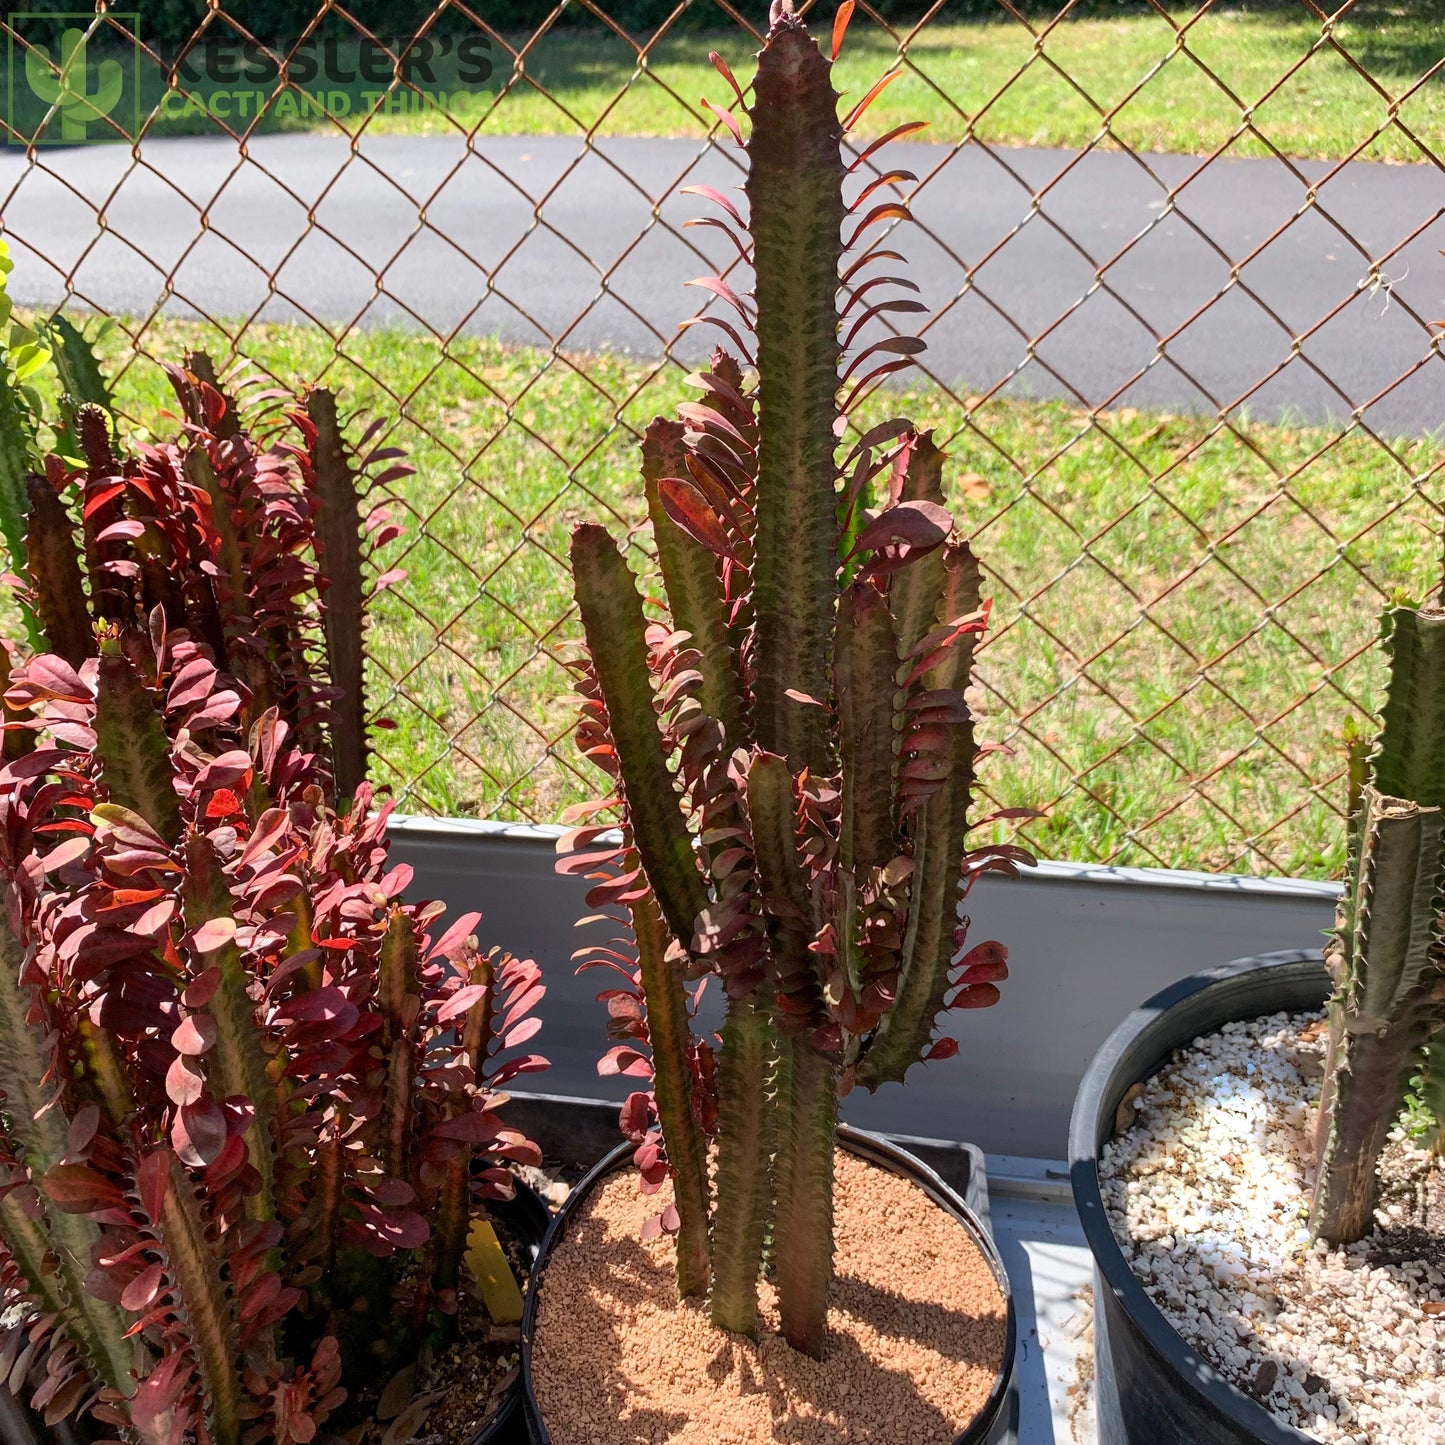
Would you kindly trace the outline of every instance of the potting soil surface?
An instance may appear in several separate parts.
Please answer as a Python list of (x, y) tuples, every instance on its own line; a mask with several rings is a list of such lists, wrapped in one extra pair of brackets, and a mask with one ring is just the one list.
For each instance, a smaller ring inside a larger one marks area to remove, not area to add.
[(1006, 1325), (1003, 1299), (987, 1263), (963, 1227), (910, 1182), (840, 1151), (836, 1161), (836, 1277), (831, 1290), (826, 1357), (820, 1362), (795, 1351), (779, 1336), (775, 1294), (766, 1280), (761, 1289), (762, 1332), (757, 1344), (712, 1326), (703, 1302), (678, 1302), (672, 1238), (641, 1239), (643, 1222), (670, 1203), (670, 1189), (643, 1197), (631, 1171), (609, 1177), (580, 1211), (548, 1266), (539, 1300), (533, 1355), (534, 1387), (554, 1445), (634, 1445), (639, 1440), (680, 1445), (837, 1445), (864, 1440), (884, 1445), (945, 1445), (972, 1421), (986, 1402), (1003, 1359)]
[(1147, 1292), (1179, 1332), (1230, 1380), (1269, 1408), (1279, 1419), (1322, 1441), (1369, 1445), (1440, 1445), (1445, 1433), (1445, 1275), (1445, 1168), (1397, 1128), (1380, 1166), (1381, 1195), (1374, 1234), (1342, 1250), (1309, 1243), (1308, 1217), (1324, 1039), (1320, 1014), (1278, 1015), (1236, 1024), (1193, 1042), (1121, 1106), (1118, 1132), (1102, 1153), (1099, 1178), (1113, 1231)]

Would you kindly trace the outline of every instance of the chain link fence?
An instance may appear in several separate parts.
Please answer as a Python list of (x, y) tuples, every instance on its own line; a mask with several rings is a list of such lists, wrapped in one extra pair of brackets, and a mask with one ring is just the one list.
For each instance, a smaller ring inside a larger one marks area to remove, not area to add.
[[(957, 510), (993, 580), (995, 626), (981, 661), (985, 736), (1009, 748), (986, 773), (995, 800), (1046, 809), (1024, 835), (1042, 854), (1124, 864), (1326, 874), (1341, 864), (1344, 739), (1368, 725), (1379, 680), (1375, 617), (1391, 596), (1438, 585), (1445, 366), (1431, 321), (1445, 292), (1441, 133), (1445, 10), (1295, 3), (1254, 10), (1080, 4), (1047, 13), (996, 0), (900, 13), (863, 0), (844, 51), (854, 96), (892, 66), (901, 71), (855, 148), (917, 108), (933, 123), (869, 162), (914, 214), (891, 222), (933, 313), (916, 379), (868, 398), (859, 426), (907, 405), (946, 445)], [(407, 809), (546, 821), (591, 787), (569, 742), (567, 534), (584, 517), (624, 523), (645, 555), (632, 445), (650, 416), (683, 396), (701, 344), (675, 325), (705, 298), (681, 282), (738, 261), (686, 221), (704, 208), (683, 186), (740, 182), (739, 153), (698, 98), (711, 47), (726, 53), (744, 84), (763, 18), (734, 2), (566, 0), (553, 10), (441, 4), (395, 36), (371, 10), (327, 4), (278, 39), (248, 6), (35, 16), (6, 11), (10, 93), (0, 199), (18, 302), (116, 316), (108, 347), (123, 409), (137, 425), (158, 425), (158, 360), (194, 345), (287, 383), (325, 381), (390, 425), (420, 470), (392, 487), (408, 533), (386, 561), (408, 575), (381, 598), (370, 643), (381, 732), (375, 770)]]

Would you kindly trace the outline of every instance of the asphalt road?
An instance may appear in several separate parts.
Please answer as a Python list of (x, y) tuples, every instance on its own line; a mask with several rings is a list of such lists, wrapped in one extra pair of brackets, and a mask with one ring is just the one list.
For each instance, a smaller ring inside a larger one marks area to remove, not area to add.
[[(920, 224), (897, 233), (927, 303), (947, 310), (930, 332), (926, 365), (958, 389), (977, 393), (1007, 378), (1011, 392), (1067, 396), (1087, 404), (1213, 410), (1241, 401), (1255, 417), (1346, 417), (1427, 357), (1429, 363), (1366, 411), (1367, 423), (1385, 433), (1425, 433), (1445, 423), (1445, 362), (1410, 309), (1429, 319), (1445, 313), (1445, 179), (1436, 169), (1353, 162), (1319, 186), (1316, 204), (1255, 256), (1254, 251), (1298, 212), (1328, 166), (1267, 160), (1219, 160), (1185, 185), (1198, 163), (1186, 157), (1088, 154), (1034, 205), (1034, 193), (1067, 168), (1071, 154), (1042, 150), (985, 151), (902, 144), (895, 161), (928, 178), (913, 204)], [(714, 231), (674, 232), (707, 205), (676, 190), (689, 181), (731, 186), (741, 177), (731, 157), (682, 140), (606, 140), (590, 155), (571, 137), (484, 138), (470, 154), (452, 137), (365, 137), (354, 157), (344, 138), (276, 135), (251, 141), (247, 160), (226, 140), (180, 139), (149, 142), (140, 167), (123, 147), (100, 145), (46, 150), (35, 168), (19, 153), (0, 153), (0, 212), (16, 264), (9, 290), (20, 303), (54, 304), (69, 283), (85, 302), (113, 313), (146, 313), (160, 301), (173, 313), (467, 329), (516, 341), (656, 355), (703, 296), (682, 284), (707, 269), (690, 244), (720, 262), (728, 246)], [(1367, 288), (1371, 259), (1385, 257), (1394, 291)], [(1294, 340), (1343, 303), (1344, 309), (1295, 348)], [(1140, 240), (1098, 280), (1096, 272), (1138, 235)], [(680, 346), (696, 355), (708, 328)]]

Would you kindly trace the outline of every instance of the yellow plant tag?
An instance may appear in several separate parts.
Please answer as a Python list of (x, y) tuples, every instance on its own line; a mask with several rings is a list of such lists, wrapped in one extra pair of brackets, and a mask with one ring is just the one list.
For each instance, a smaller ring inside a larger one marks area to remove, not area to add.
[(491, 1222), (483, 1217), (472, 1221), (469, 1231), (465, 1260), (472, 1277), (481, 1293), (484, 1304), (493, 1322), (499, 1325), (512, 1325), (520, 1323), (523, 1313), (523, 1297)]

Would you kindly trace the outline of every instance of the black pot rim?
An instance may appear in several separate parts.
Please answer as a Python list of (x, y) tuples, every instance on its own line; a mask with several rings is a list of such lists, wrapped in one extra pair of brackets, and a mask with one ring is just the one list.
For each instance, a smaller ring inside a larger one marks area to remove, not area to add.
[[(1017, 1321), (1012, 1291), (1002, 1258), (988, 1231), (964, 1200), (936, 1173), (910, 1153), (881, 1136), (840, 1123), (837, 1132), (838, 1144), (845, 1150), (917, 1183), (932, 1200), (960, 1220), (987, 1262), (1004, 1299), (1006, 1318), (1004, 1357), (987, 1400), (968, 1427), (956, 1437), (954, 1445), (986, 1441), (989, 1430), (1008, 1406), (1017, 1340)], [(532, 1385), (532, 1342), (540, 1289), (550, 1256), (563, 1237), (570, 1217), (604, 1177), (630, 1164), (636, 1146), (624, 1141), (596, 1163), (576, 1186), (553, 1218), (529, 1280), (522, 1327), (522, 1394), (530, 1426), (538, 1432), (533, 1438), (551, 1444)]]
[(1098, 1175), (1097, 1123), (1118, 1062), (1141, 1035), (1162, 1027), (1161, 1020), (1171, 1007), (1208, 989), (1223, 988), (1241, 975), (1260, 970), (1304, 964), (1321, 965), (1323, 953), (1319, 948), (1277, 951), (1244, 958), (1190, 976), (1158, 992), (1124, 1019), (1092, 1058), (1079, 1087), (1071, 1117), (1069, 1137), (1070, 1178), (1076, 1209), (1094, 1261), (1096, 1280), (1108, 1289), (1152, 1350), (1182, 1379), (1190, 1383), (1236, 1426), (1253, 1433), (1263, 1445), (1319, 1445), (1318, 1439), (1278, 1420), (1268, 1409), (1238, 1388), (1187, 1343), (1152, 1300), (1132, 1270), (1113, 1233), (1103, 1204)]

